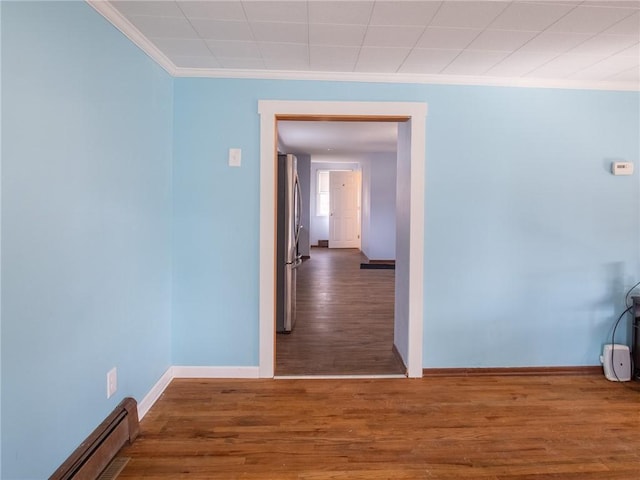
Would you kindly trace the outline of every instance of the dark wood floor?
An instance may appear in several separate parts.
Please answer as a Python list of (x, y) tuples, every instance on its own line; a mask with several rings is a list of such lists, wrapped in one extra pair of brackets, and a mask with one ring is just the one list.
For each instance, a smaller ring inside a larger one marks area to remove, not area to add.
[(276, 375), (338, 375), (361, 374), (404, 374), (406, 369), (393, 352), (394, 284), (394, 270), (374, 270), (360, 269), (360, 264), (364, 258), (358, 249), (341, 249), (311, 248), (311, 258), (298, 267), (297, 294), (297, 321), (291, 334), (278, 334), (276, 340)]
[(591, 480), (638, 479), (640, 470), (640, 384), (619, 384), (606, 381), (602, 375), (583, 376), (473, 377), (409, 379), (343, 380), (174, 380), (141, 423), (141, 436), (120, 454), (131, 459), (118, 479), (191, 479), (195, 480), (272, 479), (374, 479)]

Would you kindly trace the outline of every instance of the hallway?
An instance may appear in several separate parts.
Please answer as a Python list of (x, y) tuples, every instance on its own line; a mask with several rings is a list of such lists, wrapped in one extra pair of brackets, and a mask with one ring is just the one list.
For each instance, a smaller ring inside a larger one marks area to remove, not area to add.
[(405, 374), (405, 368), (393, 351), (394, 284), (395, 271), (388, 269), (359, 269), (363, 256), (358, 249), (342, 249), (312, 248), (310, 258), (298, 268), (297, 291), (297, 322), (291, 334), (277, 334), (276, 339), (276, 375), (370, 375)]

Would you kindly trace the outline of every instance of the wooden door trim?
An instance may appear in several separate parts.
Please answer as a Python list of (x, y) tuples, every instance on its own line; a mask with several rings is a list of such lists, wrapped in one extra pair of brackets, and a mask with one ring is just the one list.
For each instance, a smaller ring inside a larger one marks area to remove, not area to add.
[(334, 122), (370, 122), (377, 123), (382, 122), (399, 123), (408, 121), (412, 118), (410, 116), (386, 115), (312, 115), (304, 114), (300, 115), (290, 114), (276, 114), (275, 116), (277, 121), (304, 121), (315, 122), (319, 121)]

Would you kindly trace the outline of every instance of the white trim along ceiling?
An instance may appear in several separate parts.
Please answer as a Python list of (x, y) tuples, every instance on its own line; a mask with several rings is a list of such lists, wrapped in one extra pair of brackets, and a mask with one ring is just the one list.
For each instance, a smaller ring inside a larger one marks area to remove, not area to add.
[(264, 1), (176, 0), (144, 1), (126, 0), (85, 0), (169, 73), (176, 77), (243, 78), (484, 85), (640, 91), (640, 0), (455, 0), (399, 1), (359, 0), (351, 1), (307, 0)]

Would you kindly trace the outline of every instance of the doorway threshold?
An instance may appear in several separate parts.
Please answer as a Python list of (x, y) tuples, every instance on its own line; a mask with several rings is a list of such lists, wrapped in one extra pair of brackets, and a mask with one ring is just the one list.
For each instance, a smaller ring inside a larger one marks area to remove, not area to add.
[(407, 374), (356, 374), (352, 375), (346, 374), (344, 375), (276, 375), (272, 378), (276, 380), (291, 379), (302, 379), (306, 380), (321, 379), (323, 380), (328, 379), (392, 379), (407, 378)]

